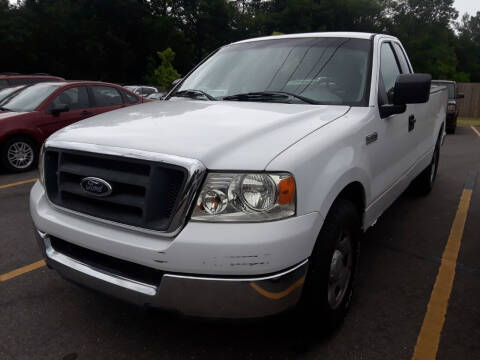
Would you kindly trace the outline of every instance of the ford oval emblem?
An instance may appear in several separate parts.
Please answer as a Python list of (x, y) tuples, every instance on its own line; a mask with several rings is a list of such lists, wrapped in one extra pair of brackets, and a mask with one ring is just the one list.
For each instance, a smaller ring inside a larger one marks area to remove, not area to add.
[(94, 177), (85, 177), (80, 182), (80, 186), (83, 191), (91, 195), (98, 196), (102, 197), (110, 195), (112, 192), (112, 186), (106, 181), (102, 179)]

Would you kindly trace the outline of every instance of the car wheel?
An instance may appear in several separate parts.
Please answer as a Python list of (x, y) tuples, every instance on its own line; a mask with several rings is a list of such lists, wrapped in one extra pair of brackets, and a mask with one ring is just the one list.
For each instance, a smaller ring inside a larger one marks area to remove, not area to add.
[(36, 167), (38, 160), (38, 152), (36, 144), (31, 140), (25, 137), (14, 137), (6, 141), (1, 148), (1, 161), (5, 169), (10, 172), (19, 172), (28, 171)]
[(359, 255), (359, 249), (360, 219), (356, 207), (348, 200), (339, 199), (334, 204), (329, 212), (318, 238), (310, 259), (309, 269), (306, 279), (302, 299), (302, 310), (306, 319), (319, 319), (325, 326), (324, 331), (333, 332), (343, 321), (351, 302), (353, 290), (353, 286)]
[(428, 167), (422, 171), (414, 181), (413, 183), (413, 187), (417, 194), (425, 196), (429, 194), (433, 188), (435, 182), (438, 169), (440, 154), (440, 143), (438, 140), (430, 163)]

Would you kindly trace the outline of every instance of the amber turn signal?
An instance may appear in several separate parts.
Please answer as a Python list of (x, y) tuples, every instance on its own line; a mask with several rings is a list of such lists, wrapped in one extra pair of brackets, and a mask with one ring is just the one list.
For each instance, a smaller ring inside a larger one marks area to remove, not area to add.
[(289, 177), (281, 180), (278, 185), (278, 204), (280, 205), (284, 205), (292, 203), (294, 201), (295, 191), (295, 180), (291, 176)]

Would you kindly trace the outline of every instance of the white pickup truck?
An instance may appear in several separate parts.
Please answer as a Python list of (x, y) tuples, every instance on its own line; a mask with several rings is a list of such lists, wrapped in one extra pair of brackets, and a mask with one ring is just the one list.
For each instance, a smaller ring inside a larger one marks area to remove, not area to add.
[(415, 74), (399, 39), (386, 35), (359, 33), (312, 33), (250, 39), (221, 47), (176, 84), (163, 102), (153, 102), (109, 112), (66, 127), (50, 137), (43, 147), (40, 164), (40, 179), (31, 190), (30, 205), (36, 234), (49, 266), (72, 281), (134, 302), (197, 316), (230, 317), (257, 317), (275, 314), (298, 304), (321, 317), (326, 325), (339, 325), (350, 303), (359, 250), (359, 234), (370, 227), (412, 181), (419, 192), (428, 193), (434, 184), (444, 131), (447, 97), (445, 88), (431, 88), (429, 74)]

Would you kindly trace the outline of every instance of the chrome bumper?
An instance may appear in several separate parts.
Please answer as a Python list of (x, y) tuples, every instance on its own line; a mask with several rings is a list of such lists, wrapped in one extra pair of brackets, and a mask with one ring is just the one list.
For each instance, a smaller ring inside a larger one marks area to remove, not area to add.
[(52, 246), (48, 235), (35, 229), (35, 234), (49, 266), (54, 269), (63, 277), (83, 285), (128, 301), (143, 305), (176, 311), (187, 315), (223, 318), (250, 318), (267, 316), (282, 312), (295, 305), (299, 301), (308, 266), (308, 259), (286, 271), (266, 276), (237, 278), (233, 277), (209, 277), (169, 274), (164, 274), (158, 286), (142, 283), (113, 273), (109, 273), (76, 260), (57, 251)]

